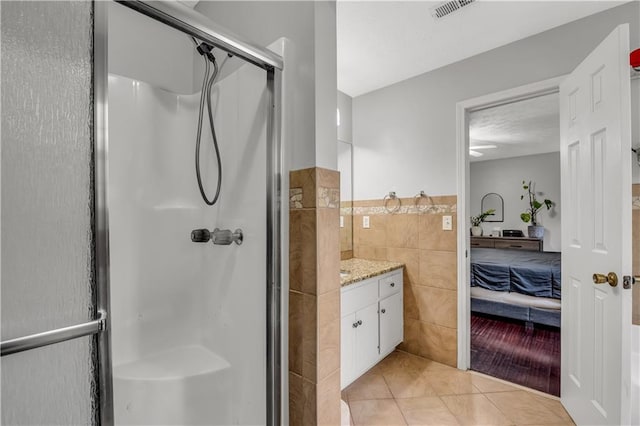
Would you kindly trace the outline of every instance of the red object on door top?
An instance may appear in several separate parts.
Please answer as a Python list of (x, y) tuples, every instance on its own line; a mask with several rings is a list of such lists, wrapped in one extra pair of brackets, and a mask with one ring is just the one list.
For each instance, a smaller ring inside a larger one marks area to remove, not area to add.
[(636, 49), (630, 53), (630, 65), (635, 69), (639, 69), (640, 67), (640, 49)]

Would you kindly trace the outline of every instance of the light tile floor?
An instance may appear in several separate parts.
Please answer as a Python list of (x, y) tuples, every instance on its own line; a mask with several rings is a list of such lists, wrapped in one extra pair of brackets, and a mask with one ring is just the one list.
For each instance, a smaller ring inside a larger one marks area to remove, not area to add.
[(351, 414), (351, 424), (356, 426), (367, 425), (382, 425), (386, 426), (409, 425), (574, 425), (570, 417), (556, 398), (544, 394), (473, 372), (464, 372), (442, 364), (399, 351), (395, 351), (342, 392), (342, 399), (348, 403)]

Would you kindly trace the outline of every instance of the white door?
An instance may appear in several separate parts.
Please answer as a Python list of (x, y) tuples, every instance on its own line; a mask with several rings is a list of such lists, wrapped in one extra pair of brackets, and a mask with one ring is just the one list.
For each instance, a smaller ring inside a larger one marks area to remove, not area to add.
[[(631, 228), (630, 111), (629, 28), (626, 24), (618, 27), (582, 62), (560, 86), (562, 190), (562, 355), (561, 401), (577, 424), (595, 424), (608, 425), (628, 423), (630, 409), (629, 385), (630, 375), (631, 291), (623, 289), (622, 275), (631, 275)], [(592, 277), (595, 273), (607, 275), (610, 271), (618, 275), (619, 283), (614, 287), (608, 284), (594, 284)]]
[(344, 389), (347, 385), (351, 383), (356, 372), (355, 357), (356, 325), (357, 322), (355, 313), (342, 317), (341, 322), (341, 344), (340, 348), (341, 358), (341, 389)]
[(379, 351), (382, 356), (390, 352), (403, 340), (403, 305), (402, 292), (397, 293), (384, 299), (379, 302), (380, 321), (380, 346)]
[(356, 335), (356, 359), (358, 374), (360, 374), (372, 366), (378, 361), (379, 351), (379, 335), (378, 302), (364, 308), (356, 312), (356, 317), (358, 324)]

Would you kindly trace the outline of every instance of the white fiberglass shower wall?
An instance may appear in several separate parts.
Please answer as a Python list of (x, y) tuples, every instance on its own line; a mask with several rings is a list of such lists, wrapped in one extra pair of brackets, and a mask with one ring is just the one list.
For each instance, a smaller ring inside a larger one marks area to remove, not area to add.
[[(203, 62), (188, 36), (114, 3), (110, 5), (108, 110), (109, 134), (109, 196), (111, 310), (115, 422), (119, 424), (263, 424), (266, 418), (266, 286), (267, 232), (266, 228), (267, 122), (268, 100), (264, 70), (235, 58), (228, 59), (212, 92), (215, 126), (221, 152), (223, 175), (220, 199), (214, 207), (207, 206), (200, 196), (195, 175), (194, 155)], [(243, 229), (243, 245), (217, 245), (191, 242), (190, 231), (200, 228)], [(203, 180), (210, 199), (215, 192), (217, 168), (205, 111), (203, 125), (201, 161)]]

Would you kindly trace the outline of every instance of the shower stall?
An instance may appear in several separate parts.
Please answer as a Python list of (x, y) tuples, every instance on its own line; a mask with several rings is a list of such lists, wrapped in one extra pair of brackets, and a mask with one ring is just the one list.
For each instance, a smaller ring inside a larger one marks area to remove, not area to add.
[[(3, 148), (14, 161), (3, 159), (3, 194), (16, 195), (3, 205), (3, 261), (10, 260), (3, 273), (2, 382), (2, 421), (13, 424), (281, 424), (281, 411), (281, 193), (280, 91), (283, 60), (277, 53), (247, 43), (189, 7), (174, 1), (100, 1), (90, 2), (10, 2), (2, 5), (3, 77), (18, 82), (2, 95), (3, 113)], [(6, 185), (6, 177), (33, 187), (30, 198)], [(24, 60), (35, 57), (31, 68)], [(27, 227), (35, 231), (25, 239)]]
[(226, 45), (201, 25), (205, 18), (184, 7), (142, 2), (109, 3), (108, 10), (108, 139), (107, 200), (109, 220), (111, 333), (114, 417), (116, 424), (260, 424), (275, 420), (279, 378), (276, 334), (278, 321), (279, 245), (278, 177), (280, 165), (275, 103), (275, 77), (280, 58), (263, 51), (264, 59)]

